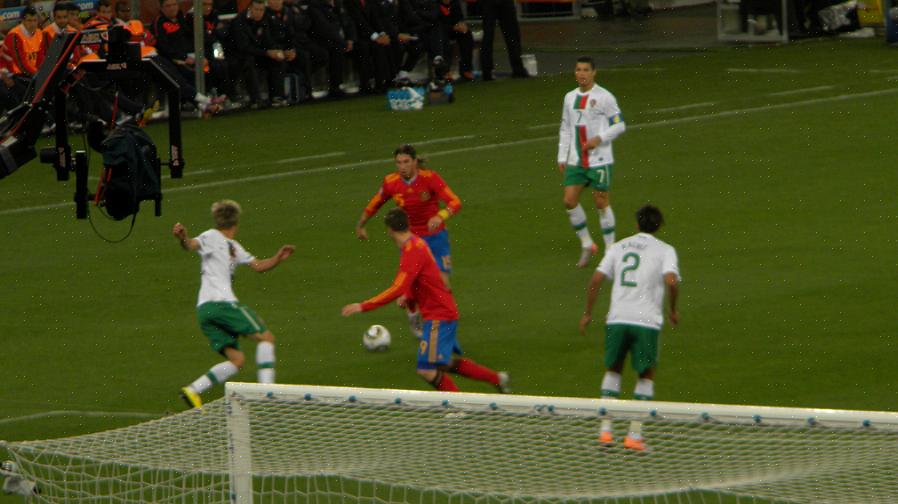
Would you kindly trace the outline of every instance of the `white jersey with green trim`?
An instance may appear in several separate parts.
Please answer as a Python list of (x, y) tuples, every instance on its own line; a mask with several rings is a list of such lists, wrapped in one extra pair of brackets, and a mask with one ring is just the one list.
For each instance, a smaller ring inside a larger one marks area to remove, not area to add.
[(197, 252), (201, 257), (201, 286), (199, 292), (197, 306), (207, 302), (236, 302), (237, 299), (232, 289), (232, 278), (237, 265), (250, 263), (256, 258), (249, 253), (235, 240), (227, 238), (218, 229), (209, 229), (195, 238), (199, 244)]
[(610, 307), (606, 322), (610, 324), (629, 324), (659, 329), (663, 326), (663, 303), (665, 291), (664, 275), (671, 272), (680, 280), (677, 254), (673, 247), (648, 233), (639, 233), (614, 243), (606, 252), (597, 269), (600, 272), (613, 282)]
[[(595, 167), (608, 165), (614, 162), (612, 147), (613, 140), (622, 134), (626, 128), (617, 100), (609, 91), (594, 83), (589, 92), (583, 93), (577, 88), (567, 93), (564, 99), (562, 117), (559, 134), (558, 164), (587, 167)], [(599, 135), (603, 140), (597, 148), (586, 151), (585, 145), (588, 140)]]

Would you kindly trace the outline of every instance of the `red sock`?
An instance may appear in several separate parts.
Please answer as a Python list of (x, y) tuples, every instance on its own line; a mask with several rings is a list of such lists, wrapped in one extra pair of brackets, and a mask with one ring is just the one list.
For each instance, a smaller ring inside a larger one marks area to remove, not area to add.
[(455, 365), (451, 370), (451, 372), (476, 380), (487, 382), (495, 385), (499, 385), (499, 377), (497, 372), (491, 369), (481, 365), (467, 358), (462, 358), (457, 360)]
[(459, 389), (449, 375), (441, 372), (438, 376), (439, 382), (434, 385), (437, 390), (442, 391), (456, 392), (460, 390)]

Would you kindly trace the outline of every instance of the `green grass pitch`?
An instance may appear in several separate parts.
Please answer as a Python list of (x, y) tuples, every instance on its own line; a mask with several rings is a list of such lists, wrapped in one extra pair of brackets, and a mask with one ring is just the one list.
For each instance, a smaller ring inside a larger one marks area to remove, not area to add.
[[(186, 177), (164, 181), (164, 216), (155, 219), (145, 203), (131, 238), (114, 245), (100, 241), (69, 205), (74, 183), (58, 184), (49, 168), (34, 161), (0, 183), (0, 321), (2, 376), (0, 391), (0, 439), (15, 440), (66, 436), (126, 425), (141, 419), (95, 412), (158, 414), (183, 409), (177, 390), (221, 359), (209, 349), (195, 321), (199, 258), (182, 251), (169, 232), (178, 220), (194, 235), (210, 227), (209, 205), (221, 197), (239, 200), (245, 209), (238, 239), (252, 253), (265, 258), (286, 242), (297, 245), (297, 253), (273, 272), (260, 275), (243, 268), (235, 277), (236, 295), (258, 311), (277, 337), (277, 381), (287, 383), (427, 389), (414, 373), (415, 342), (400, 311), (392, 307), (348, 319), (340, 318), (340, 307), (377, 293), (391, 282), (399, 257), (377, 217), (368, 224), (371, 242), (359, 243), (352, 231), (359, 213), (391, 167), (392, 148), (413, 141), (463, 200), (463, 211), (449, 222), (454, 264), (453, 286), (461, 313), (458, 337), (470, 357), (512, 374), (515, 393), (597, 397), (601, 378), (601, 321), (607, 308), (607, 286), (595, 311), (596, 322), (586, 338), (576, 332), (591, 271), (573, 268), (580, 249), (561, 205), (561, 180), (554, 163), (561, 98), (575, 84), (570, 74), (457, 87), (457, 103), (413, 113), (389, 113), (380, 97), (184, 122)], [(632, 213), (646, 201), (661, 207), (668, 222), (658, 236), (678, 248), (682, 275), (680, 328), (665, 327), (655, 393), (658, 400), (880, 410), (894, 409), (894, 290), (896, 265), (895, 151), (898, 116), (898, 62), (880, 41), (826, 40), (775, 48), (723, 49), (599, 73), (599, 83), (616, 94), (629, 129), (615, 144), (615, 177), (611, 195), (620, 239), (636, 231)], [(361, 347), (362, 331), (375, 322), (389, 327), (395, 339), (389, 352), (370, 354)], [(107, 222), (94, 212), (96, 227), (114, 238), (124, 233), (127, 224)], [(255, 381), (251, 343), (247, 367), (235, 379)], [(459, 379), (461, 390), (489, 392), (489, 387)], [(598, 239), (598, 218), (584, 199), (594, 236)], [(165, 128), (158, 124), (149, 130), (165, 146)], [(628, 398), (635, 377), (628, 371), (623, 387)]]

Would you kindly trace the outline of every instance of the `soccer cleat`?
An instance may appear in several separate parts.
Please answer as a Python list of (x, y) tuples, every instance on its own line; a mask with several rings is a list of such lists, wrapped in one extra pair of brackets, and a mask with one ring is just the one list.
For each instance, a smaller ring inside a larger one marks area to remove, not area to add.
[(202, 401), (199, 394), (195, 392), (188, 387), (183, 387), (180, 393), (180, 397), (186, 402), (189, 407), (197, 409), (202, 409)]
[(587, 247), (582, 248), (581, 255), (579, 260), (576, 265), (578, 268), (582, 268), (587, 267), (592, 257), (596, 255), (598, 251), (598, 246), (594, 243)]
[(495, 385), (499, 393), (506, 394), (511, 393), (510, 382), (510, 377), (508, 373), (503, 371), (498, 372), (499, 383)]
[(409, 314), (409, 321), (410, 329), (416, 337), (421, 338), (423, 334), (423, 319), (420, 310), (413, 314)]
[(599, 438), (599, 442), (604, 445), (610, 445), (614, 444), (613, 435), (611, 431), (601, 431)]
[(644, 440), (641, 438), (630, 437), (629, 435), (625, 437), (623, 445), (625, 448), (636, 451), (644, 451), (646, 448)]

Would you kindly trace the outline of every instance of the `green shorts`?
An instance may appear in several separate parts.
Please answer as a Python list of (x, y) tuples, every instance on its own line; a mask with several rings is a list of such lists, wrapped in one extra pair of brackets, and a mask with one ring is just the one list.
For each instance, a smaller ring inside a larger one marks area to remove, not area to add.
[(238, 337), (266, 332), (266, 328), (261, 318), (250, 308), (240, 302), (206, 302), (198, 307), (198, 320), (201, 330), (209, 340), (211, 348), (221, 354), (227, 346), (240, 350)]
[(624, 324), (608, 324), (606, 329), (604, 361), (606, 369), (610, 368), (624, 360), (628, 352), (631, 353), (631, 365), (636, 372), (641, 374), (657, 365), (659, 349), (659, 336), (660, 330), (641, 326)]
[(574, 165), (566, 165), (564, 172), (564, 186), (570, 186), (577, 185), (589, 187), (597, 191), (607, 192), (610, 190), (613, 167), (612, 163), (607, 165), (587, 168)]

